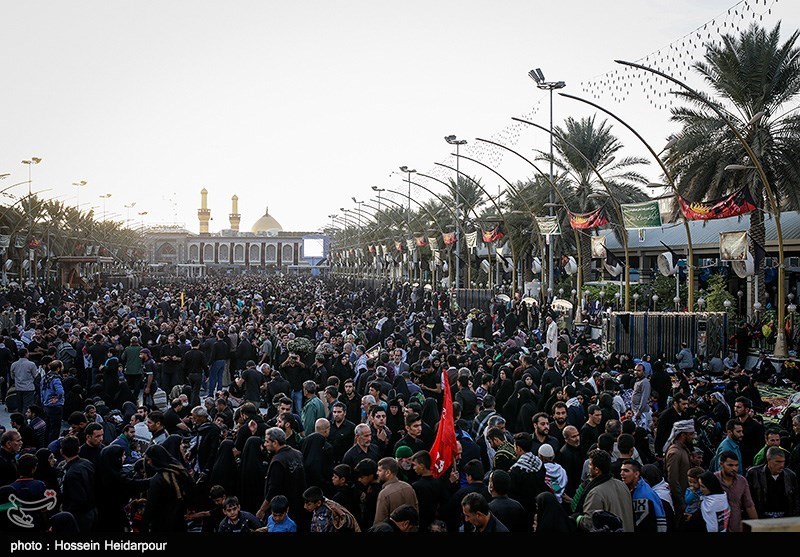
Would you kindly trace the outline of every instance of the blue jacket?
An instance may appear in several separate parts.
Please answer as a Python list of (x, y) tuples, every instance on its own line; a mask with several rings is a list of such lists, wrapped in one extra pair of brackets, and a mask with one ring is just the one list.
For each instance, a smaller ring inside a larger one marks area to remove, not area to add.
[[(57, 374), (52, 373), (48, 373), (42, 381), (41, 390), (41, 401), (43, 406), (45, 407), (64, 406), (64, 391), (61, 379)], [(58, 400), (51, 401), (52, 398), (56, 398)]]
[(726, 436), (717, 448), (716, 452), (709, 465), (709, 470), (715, 472), (720, 471), (720, 456), (722, 452), (729, 450), (735, 453), (738, 459), (739, 467), (739, 474), (744, 476), (744, 465), (739, 443)]
[(658, 494), (646, 483), (644, 479), (640, 478), (631, 494), (632, 498), (635, 532), (667, 532), (667, 520), (663, 504)]

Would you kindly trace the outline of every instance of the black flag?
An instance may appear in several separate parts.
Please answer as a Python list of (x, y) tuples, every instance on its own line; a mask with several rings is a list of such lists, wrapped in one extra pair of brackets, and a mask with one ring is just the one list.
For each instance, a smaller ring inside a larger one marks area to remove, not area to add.
[(751, 237), (753, 248), (754, 264), (754, 268), (757, 272), (760, 268), (762, 262), (767, 255), (766, 250), (756, 241)]
[(667, 245), (662, 241), (659, 242), (668, 250), (668, 252), (672, 255), (673, 259), (673, 263), (676, 264), (681, 257), (669, 246)]
[(606, 264), (612, 267), (618, 264), (624, 268), (625, 264), (624, 261), (614, 254), (606, 247)]

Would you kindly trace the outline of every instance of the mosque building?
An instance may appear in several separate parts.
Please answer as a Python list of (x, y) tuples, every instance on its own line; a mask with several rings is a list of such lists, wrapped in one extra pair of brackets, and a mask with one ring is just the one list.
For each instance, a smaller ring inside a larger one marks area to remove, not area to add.
[(304, 239), (327, 242), (324, 234), (318, 232), (286, 231), (270, 212), (268, 206), (265, 212), (251, 227), (249, 231), (240, 230), (241, 216), (238, 210), (239, 197), (234, 194), (231, 199), (231, 211), (228, 217), (230, 226), (217, 232), (210, 232), (209, 225), (212, 218), (208, 203), (208, 192), (204, 187), (201, 191), (200, 207), (197, 211), (199, 226), (199, 234), (194, 233), (181, 226), (151, 226), (144, 233), (150, 267), (167, 273), (174, 272), (191, 276), (202, 276), (209, 273), (228, 273), (236, 271), (271, 272), (310, 272), (317, 260), (304, 254)]

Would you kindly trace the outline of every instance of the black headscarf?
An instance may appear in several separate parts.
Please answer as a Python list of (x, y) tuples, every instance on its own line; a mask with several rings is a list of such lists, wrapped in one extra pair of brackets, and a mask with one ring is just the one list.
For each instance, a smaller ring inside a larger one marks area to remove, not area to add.
[(246, 441), (240, 458), (238, 491), (241, 508), (246, 511), (254, 513), (258, 510), (264, 499), (264, 488), (266, 476), (266, 468), (262, 446), (264, 440), (256, 436), (251, 436)]
[(49, 521), (50, 531), (54, 534), (78, 534), (79, 530), (77, 522), (74, 516), (68, 512), (59, 512), (52, 516)]
[(537, 533), (569, 533), (575, 529), (575, 524), (565, 511), (563, 507), (552, 492), (546, 491), (536, 496), (535, 501), (536, 503)]
[(43, 482), (48, 489), (53, 489), (59, 492), (58, 475), (58, 471), (50, 464), (49, 457), (53, 454), (48, 448), (39, 448), (36, 453), (38, 464), (34, 474), (34, 478)]
[(95, 467), (98, 484), (101, 493), (104, 488), (116, 488), (121, 480), (122, 472), (122, 460), (125, 450), (121, 445), (114, 444), (105, 447), (101, 450)]
[(238, 477), (239, 473), (237, 464), (233, 452), (234, 440), (226, 439), (220, 443), (216, 459), (212, 468), (210, 479), (210, 485), (221, 485), (225, 490), (226, 495), (236, 495), (238, 486)]
[(184, 438), (177, 434), (171, 434), (161, 445), (175, 460), (182, 464), (185, 464), (183, 455), (181, 451), (181, 446)]
[[(439, 414), (438, 403), (436, 399), (428, 397), (423, 403), (421, 419), (425, 423), (435, 431), (436, 431), (439, 420)], [(448, 385), (443, 385), (443, 388), (448, 388)]]
[[(169, 454), (167, 450), (159, 445), (151, 445), (145, 452), (145, 459), (148, 467), (156, 473), (153, 475), (160, 475), (166, 484), (172, 488), (175, 496), (178, 500), (186, 498), (189, 494), (188, 491), (191, 483), (193, 483), (184, 466)], [(147, 463), (148, 458), (151, 462)]]

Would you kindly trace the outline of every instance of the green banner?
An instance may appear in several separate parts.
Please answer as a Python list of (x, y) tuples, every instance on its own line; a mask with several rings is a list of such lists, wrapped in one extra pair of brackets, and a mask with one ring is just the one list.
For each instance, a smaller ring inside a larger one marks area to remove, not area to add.
[(658, 201), (647, 201), (647, 202), (627, 204), (621, 204), (624, 228), (629, 229), (656, 228), (662, 226), (661, 218)]

